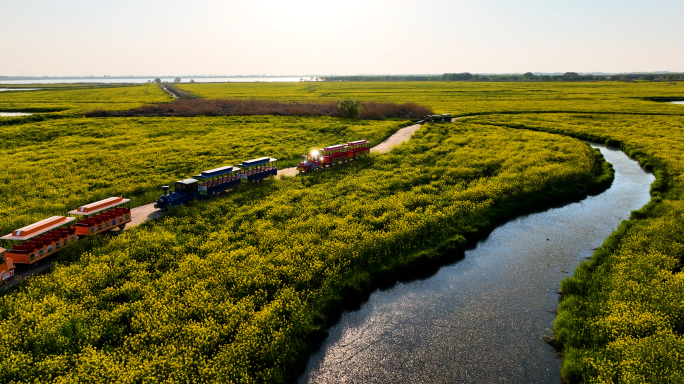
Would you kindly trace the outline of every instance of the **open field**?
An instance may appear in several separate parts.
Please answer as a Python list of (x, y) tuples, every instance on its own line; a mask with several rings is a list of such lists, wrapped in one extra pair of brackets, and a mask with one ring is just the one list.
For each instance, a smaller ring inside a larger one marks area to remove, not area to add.
[[(239, 192), (213, 201), (176, 210), (163, 218), (117, 236), (85, 255), (63, 254), (74, 261), (69, 265), (58, 266), (51, 274), (32, 278), (25, 286), (1, 298), (0, 377), (4, 380), (44, 380), (51, 375), (59, 381), (88, 380), (155, 381), (278, 382), (292, 381), (296, 368), (345, 303), (357, 303), (378, 280), (392, 282), (398, 274), (429, 270), (446, 258), (458, 257), (469, 237), (516, 213), (566, 198), (575, 198), (598, 178), (606, 176), (593, 150), (581, 142), (541, 133), (465, 124), (423, 126), (408, 143), (392, 151), (322, 173), (269, 181), (260, 186), (241, 186)], [(11, 329), (28, 330), (8, 338)]]
[(0, 92), (0, 112), (27, 112), (36, 113), (36, 115), (18, 118), (0, 118), (0, 126), (10, 124), (25, 123), (64, 117), (83, 116), (83, 113), (94, 109), (123, 110), (136, 108), (142, 105), (168, 101), (172, 101), (172, 97), (164, 93), (157, 84), (129, 85), (105, 85), (101, 86), (91, 85), (86, 86), (77, 84), (61, 84), (57, 85), (36, 85), (29, 88), (46, 88), (40, 90), (30, 91)]
[[(684, 370), (682, 242), (684, 217), (682, 165), (684, 107), (649, 100), (684, 99), (684, 85), (659, 83), (430, 83), (183, 84), (179, 87), (206, 98), (250, 98), (316, 102), (353, 98), (372, 101), (413, 102), (459, 116), (480, 115), (461, 120), (445, 131), (433, 125), (397, 150), (326, 174), (273, 181), (222, 200), (179, 210), (168, 218), (110, 240), (86, 255), (64, 254), (73, 263), (28, 282), (0, 299), (0, 318), (4, 327), (35, 330), (18, 338), (2, 337), (3, 380), (45, 378), (52, 372), (67, 380), (103, 369), (104, 375), (120, 375), (133, 381), (147, 376), (182, 381), (187, 371), (207, 378), (225, 378), (240, 382), (285, 380), (306, 348), (330, 322), (329, 310), (340, 302), (364, 296), (373, 272), (389, 280), (407, 266), (416, 268), (463, 246), (462, 236), (495, 223), (494, 217), (527, 208), (527, 196), (546, 190), (550, 200), (574, 182), (587, 182), (592, 171), (586, 147), (559, 136), (536, 135), (532, 129), (618, 144), (656, 174), (652, 203), (635, 215), (562, 285), (564, 296), (554, 331), (564, 350), (563, 377), (572, 382), (681, 382)], [(138, 203), (152, 201), (158, 186), (220, 162), (230, 163), (268, 147), (290, 162), (313, 146), (357, 138), (361, 131), (378, 141), (402, 124), (395, 121), (354, 127), (337, 119), (256, 117), (252, 118), (72, 118), (0, 127), (3, 154), (1, 228), (9, 229), (97, 198), (115, 194), (131, 195)], [(95, 108), (124, 109), (171, 99), (154, 84), (135, 88), (25, 92), (0, 95), (0, 110), (39, 110), (42, 105), (62, 110), (55, 117), (78, 115)], [(534, 182), (526, 185), (521, 173), (538, 175)], [(350, 248), (360, 237), (363, 252)], [(29, 94), (46, 93), (35, 101)], [(436, 227), (441, 237), (430, 237)]]
[(305, 118), (260, 116), (256, 117), (140, 118), (68, 118), (18, 125), (0, 126), (0, 230), (3, 234), (51, 215), (62, 214), (81, 205), (104, 198), (122, 194), (133, 199), (133, 205), (145, 204), (156, 200), (161, 193), (160, 187), (202, 171), (262, 156), (271, 156), (279, 159), (282, 167), (295, 165), (310, 149), (365, 138), (375, 145), (405, 124), (397, 121), (363, 121), (353, 122), (330, 118)]
[(624, 224), (587, 263), (582, 264), (573, 277), (564, 281), (561, 288), (565, 295), (555, 327), (557, 338), (565, 347), (564, 376), (575, 382), (681, 382), (684, 365), (684, 301), (684, 275), (681, 271), (684, 264), (684, 188), (682, 155), (684, 151), (684, 117), (665, 116), (605, 115), (551, 115), (531, 114), (526, 116), (514, 115), (485, 116), (470, 121), (577, 135), (609, 138), (635, 156), (648, 168), (654, 169), (658, 178), (652, 189), (653, 198), (650, 205), (632, 214), (636, 219)]
[(318, 100), (322, 101), (355, 98), (362, 100), (397, 102), (414, 102), (434, 109), (436, 113), (451, 113), (458, 116), (475, 114), (545, 112), (576, 112), (658, 114), (669, 114), (684, 115), (684, 111), (679, 106), (669, 105), (642, 100), (644, 98), (675, 98), (684, 99), (684, 84), (648, 83), (601, 82), (593, 83), (462, 83), (456, 82), (356, 83), (267, 83), (245, 84), (234, 83), (214, 84), (183, 84), (178, 86), (204, 98), (253, 98), (304, 101)]

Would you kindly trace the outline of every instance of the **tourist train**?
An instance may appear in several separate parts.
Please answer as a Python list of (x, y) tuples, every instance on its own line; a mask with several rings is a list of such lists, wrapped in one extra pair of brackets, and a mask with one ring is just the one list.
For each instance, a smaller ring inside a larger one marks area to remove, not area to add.
[[(14, 276), (16, 265), (35, 266), (42, 260), (56, 253), (71, 243), (77, 242), (79, 238), (101, 234), (116, 228), (123, 230), (127, 223), (132, 222), (130, 199), (120, 196), (108, 198), (85, 205), (68, 212), (69, 216), (54, 216), (20, 228), (0, 238), (5, 248), (0, 247), (0, 283)], [(175, 182), (173, 191), (169, 193), (169, 186), (162, 186), (164, 193), (153, 206), (163, 210), (185, 204), (198, 199), (215, 197), (235, 187), (243, 182), (257, 183), (268, 177), (277, 175), (277, 159), (268, 156), (245, 161), (235, 166), (230, 165), (204, 171), (189, 178)], [(343, 144), (327, 147), (303, 156), (304, 160), (296, 168), (301, 172), (308, 172), (353, 160), (370, 151), (369, 141), (360, 140)]]

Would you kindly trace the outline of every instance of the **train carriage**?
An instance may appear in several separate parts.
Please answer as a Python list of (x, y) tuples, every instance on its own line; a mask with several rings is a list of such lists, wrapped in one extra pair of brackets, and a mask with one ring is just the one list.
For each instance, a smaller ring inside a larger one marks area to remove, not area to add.
[(76, 230), (73, 226), (69, 225), (76, 220), (72, 217), (54, 216), (49, 218), (16, 230), (11, 233), (0, 238), (12, 247), (5, 251), (5, 257), (9, 259), (15, 264), (34, 264), (45, 257), (55, 253), (68, 244), (77, 241)]
[(11, 258), (5, 258), (5, 249), (0, 247), (0, 282), (4, 282), (14, 276), (14, 264)]
[(357, 140), (359, 141), (347, 142), (347, 154), (350, 159), (354, 159), (360, 155), (365, 154), (370, 152), (370, 143), (366, 140)]
[(130, 199), (119, 197), (112, 197), (79, 207), (78, 209), (68, 212), (70, 215), (78, 217), (78, 221), (75, 223), (74, 227), (78, 236), (88, 236), (98, 234), (112, 229), (116, 227), (123, 230), (127, 223), (132, 222), (130, 206)]
[(349, 160), (353, 160), (362, 155), (370, 152), (370, 143), (366, 140), (356, 140), (358, 141), (349, 142), (345, 144), (340, 144), (323, 148), (319, 150), (314, 150), (310, 153), (302, 156), (303, 161), (298, 164), (297, 170), (302, 173), (314, 171), (345, 162)]
[(320, 152), (322, 159), (322, 163), (325, 165), (330, 165), (346, 161), (348, 157), (347, 146), (346, 144), (339, 144), (323, 148)]
[(192, 178), (199, 180), (198, 189), (200, 195), (208, 197), (214, 196), (238, 185), (242, 179), (236, 175), (240, 170), (240, 168), (232, 166), (225, 166), (223, 167), (217, 168), (201, 172), (201, 174), (195, 175)]
[(277, 159), (268, 157), (259, 158), (245, 161), (238, 165), (243, 168), (237, 175), (243, 180), (250, 182), (257, 182), (272, 175), (277, 175)]

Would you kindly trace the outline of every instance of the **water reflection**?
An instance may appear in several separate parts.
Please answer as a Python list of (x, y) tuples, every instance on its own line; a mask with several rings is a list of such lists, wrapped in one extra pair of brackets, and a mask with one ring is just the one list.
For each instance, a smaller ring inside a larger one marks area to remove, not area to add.
[(0, 86), (0, 92), (9, 91), (30, 91), (39, 90), (42, 88), (1, 88)]
[(540, 341), (541, 336), (550, 334), (558, 303), (557, 289), (561, 280), (570, 274), (583, 258), (589, 257), (632, 211), (641, 207), (649, 201), (649, 187), (654, 178), (620, 151), (601, 147), (601, 151), (616, 170), (614, 183), (606, 192), (566, 206), (522, 217), (498, 228), (474, 249), (467, 252), (464, 260), (443, 268), (434, 276), (424, 280), (398, 284), (389, 290), (374, 292), (360, 310), (343, 314), (338, 324), (331, 328), (329, 336), (319, 351), (312, 356), (300, 383), (423, 383), (560, 382), (560, 362), (551, 347)]

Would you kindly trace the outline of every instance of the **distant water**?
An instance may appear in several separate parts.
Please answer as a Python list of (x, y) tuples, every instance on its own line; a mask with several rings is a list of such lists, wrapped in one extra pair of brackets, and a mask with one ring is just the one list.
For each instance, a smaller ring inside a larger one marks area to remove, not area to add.
[[(128, 78), (102, 77), (87, 77), (83, 78), (58, 79), (53, 78), (16, 80), (0, 80), (0, 84), (47, 84), (70, 83), (146, 83), (155, 79), (154, 77), (146, 78)], [(205, 78), (181, 77), (183, 84), (187, 84), (191, 79), (198, 83), (229, 82), (300, 82), (300, 77), (219, 77)], [(159, 78), (164, 82), (173, 82), (175, 78)], [(310, 80), (310, 78), (302, 77), (301, 78)]]
[(0, 92), (7, 91), (28, 91), (39, 90), (42, 88), (0, 88)]
[(29, 116), (33, 114), (31, 113), (13, 112), (0, 112), (0, 117), (8, 117), (25, 116)]
[(684, 105), (684, 101), (673, 101), (670, 103)]

